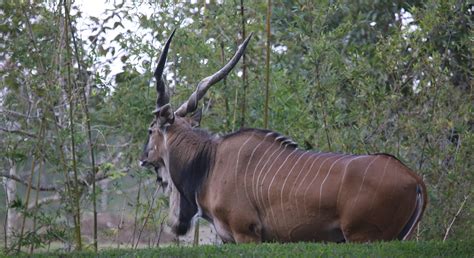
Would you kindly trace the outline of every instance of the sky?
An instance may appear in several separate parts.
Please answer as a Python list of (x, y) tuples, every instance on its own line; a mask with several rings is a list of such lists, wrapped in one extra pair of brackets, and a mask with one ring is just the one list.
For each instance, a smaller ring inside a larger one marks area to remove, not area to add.
[[(128, 30), (136, 32), (137, 35), (141, 35), (144, 41), (148, 41), (152, 44), (156, 45), (157, 50), (162, 48), (159, 42), (152, 42), (152, 35), (144, 30), (139, 28), (139, 22), (123, 19), (121, 22), (123, 27), (119, 26), (112, 30), (107, 30), (105, 33), (105, 41), (104, 48), (113, 47), (118, 50), (113, 56), (109, 53), (106, 57), (97, 60), (94, 69), (101, 70), (111, 59), (112, 61), (108, 65), (110, 66), (111, 72), (105, 80), (112, 83), (114, 75), (115, 75), (123, 71), (120, 57), (127, 54), (126, 50), (123, 49), (116, 43), (110, 41), (118, 35), (124, 33)], [(91, 28), (93, 27), (93, 23), (90, 19), (90, 17), (97, 17), (101, 21), (107, 16), (106, 11), (108, 9), (112, 9), (114, 5), (114, 2), (121, 3), (121, 1), (105, 0), (76, 0), (74, 3), (82, 13), (82, 19), (79, 19), (77, 25), (80, 37), (87, 42), (90, 42), (86, 39), (93, 34)], [(134, 11), (150, 16), (154, 10), (144, 1), (144, 3), (137, 7)], [(142, 67), (140, 62), (136, 61), (136, 65), (138, 72), (144, 72), (144, 68)], [(120, 20), (116, 17), (109, 21), (109, 26), (112, 27), (114, 22), (119, 21)], [(131, 5), (133, 3), (126, 3), (127, 5)]]

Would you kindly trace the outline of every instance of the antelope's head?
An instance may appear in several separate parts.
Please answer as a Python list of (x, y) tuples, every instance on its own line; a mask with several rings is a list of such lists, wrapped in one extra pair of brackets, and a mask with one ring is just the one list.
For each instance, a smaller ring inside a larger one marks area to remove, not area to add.
[(199, 101), (210, 87), (225, 77), (233, 68), (237, 63), (243, 54), (248, 43), (252, 35), (249, 36), (239, 47), (237, 51), (228, 63), (215, 73), (205, 78), (199, 82), (196, 88), (187, 101), (174, 111), (170, 105), (169, 100), (170, 100), (163, 77), (163, 73), (165, 66), (168, 50), (175, 31), (173, 31), (166, 43), (160, 56), (157, 67), (154, 73), (157, 95), (156, 107), (153, 112), (154, 118), (148, 129), (148, 138), (144, 146), (143, 152), (140, 159), (141, 166), (153, 169), (157, 174), (157, 180), (162, 186), (166, 187), (171, 180), (170, 171), (170, 148), (168, 139), (172, 138), (174, 133), (189, 130), (199, 125), (201, 114), (199, 111), (195, 113)]

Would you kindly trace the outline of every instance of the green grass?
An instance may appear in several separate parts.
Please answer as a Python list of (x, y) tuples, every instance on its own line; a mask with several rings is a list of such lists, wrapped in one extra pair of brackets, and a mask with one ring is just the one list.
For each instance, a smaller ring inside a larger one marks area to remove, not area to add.
[(92, 252), (52, 253), (35, 254), (34, 257), (194, 257), (301, 257), (474, 257), (474, 241), (449, 241), (444, 243), (437, 241), (419, 242), (407, 241), (405, 242), (393, 242), (362, 244), (329, 244), (307, 243), (283, 244), (247, 244), (237, 245), (233, 244), (219, 245), (212, 245), (193, 247), (184, 246), (180, 247), (174, 246), (160, 248), (132, 250), (130, 249), (116, 249), (104, 250), (96, 254)]

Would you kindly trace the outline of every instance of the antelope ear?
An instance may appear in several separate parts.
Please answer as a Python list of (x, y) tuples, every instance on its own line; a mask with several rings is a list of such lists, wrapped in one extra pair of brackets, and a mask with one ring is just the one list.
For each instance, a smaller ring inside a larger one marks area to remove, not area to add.
[(153, 112), (155, 115), (159, 123), (160, 127), (164, 127), (164, 126), (173, 124), (175, 117), (174, 118), (174, 113), (171, 108), (170, 104), (169, 103), (161, 107)]
[(202, 117), (202, 109), (198, 109), (195, 113), (192, 114), (188, 121), (189, 121), (192, 127), (199, 127)]

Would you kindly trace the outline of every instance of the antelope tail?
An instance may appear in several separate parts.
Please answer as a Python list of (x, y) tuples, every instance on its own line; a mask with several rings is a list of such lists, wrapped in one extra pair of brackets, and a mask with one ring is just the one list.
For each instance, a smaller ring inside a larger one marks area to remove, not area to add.
[(409, 219), (407, 223), (399, 234), (397, 238), (399, 240), (406, 240), (412, 233), (417, 224), (421, 218), (421, 217), (426, 206), (426, 190), (421, 188), (423, 187), (422, 186), (418, 184), (417, 186), (416, 193), (417, 191), (416, 198), (416, 202), (415, 209), (412, 215)]

